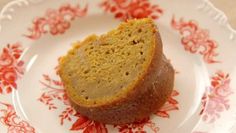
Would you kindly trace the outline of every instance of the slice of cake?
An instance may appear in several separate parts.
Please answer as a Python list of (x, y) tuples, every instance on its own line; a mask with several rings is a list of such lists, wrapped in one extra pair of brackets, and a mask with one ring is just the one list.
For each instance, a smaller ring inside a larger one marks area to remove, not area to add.
[(100, 36), (93, 35), (88, 37), (83, 41), (74, 46), (60, 61), (59, 68), (59, 74), (63, 82), (69, 98), (77, 110), (82, 114), (93, 120), (105, 123), (114, 124), (119, 124), (130, 123), (144, 118), (156, 111), (163, 105), (171, 93), (173, 88), (174, 76), (174, 70), (162, 53), (162, 43), (157, 29), (152, 19), (131, 20), (121, 24), (118, 28)]

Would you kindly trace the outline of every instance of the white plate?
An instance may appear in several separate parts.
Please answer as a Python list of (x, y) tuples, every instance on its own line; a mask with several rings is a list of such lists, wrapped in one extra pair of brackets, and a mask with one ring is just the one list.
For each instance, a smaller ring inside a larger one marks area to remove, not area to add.
[[(104, 1), (96, 0), (69, 0), (15, 0), (7, 5), (2, 11), (0, 15), (0, 46), (1, 50), (0, 55), (0, 133), (33, 133), (37, 132), (46, 133), (84, 132), (85, 133), (100, 133), (113, 132), (128, 133), (145, 131), (149, 133), (187, 133), (191, 132), (198, 133), (224, 133), (233, 131), (236, 121), (236, 79), (235, 62), (236, 56), (235, 51), (236, 47), (236, 43), (234, 38), (235, 34), (228, 25), (226, 17), (212, 6), (208, 1), (197, 0), (193, 1), (185, 0), (178, 0), (172, 1), (162, 0), (158, 1), (154, 0), (108, 0)], [(128, 18), (134, 18), (151, 17), (157, 24), (160, 30), (164, 46), (164, 52), (171, 61), (176, 71), (175, 87), (171, 97), (162, 108), (157, 113), (142, 121), (131, 124), (123, 125), (106, 125), (96, 122), (91, 121), (77, 113), (70, 107), (61, 82), (56, 72), (57, 61), (60, 56), (64, 55), (71, 46), (72, 43), (80, 40), (91, 34), (101, 34), (115, 27), (122, 21)]]

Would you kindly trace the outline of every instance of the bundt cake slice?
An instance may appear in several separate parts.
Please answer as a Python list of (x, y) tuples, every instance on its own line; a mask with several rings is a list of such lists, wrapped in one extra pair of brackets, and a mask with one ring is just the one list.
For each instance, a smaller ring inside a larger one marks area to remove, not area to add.
[(64, 84), (68, 96), (74, 107), (82, 114), (93, 120), (105, 123), (114, 124), (119, 124), (130, 123), (144, 118), (156, 111), (163, 105), (171, 93), (173, 88), (174, 74), (173, 68), (165, 58), (162, 51), (162, 43), (157, 29), (154, 23), (151, 19), (145, 18), (146, 19), (130, 20), (121, 24), (118, 28), (100, 36), (92, 35), (88, 37), (83, 41), (77, 44), (69, 51), (67, 55), (61, 58), (59, 65), (59, 74)]

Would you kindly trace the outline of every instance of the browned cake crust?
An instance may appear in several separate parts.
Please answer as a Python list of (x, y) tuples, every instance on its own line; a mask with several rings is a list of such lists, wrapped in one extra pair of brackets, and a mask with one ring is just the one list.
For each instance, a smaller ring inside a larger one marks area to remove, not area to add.
[(174, 77), (174, 70), (170, 63), (166, 59), (162, 51), (162, 44), (160, 36), (157, 30), (154, 27), (153, 30), (155, 40), (152, 49), (154, 51), (150, 56), (152, 57), (149, 64), (142, 75), (134, 82), (132, 88), (128, 89), (120, 94), (118, 97), (114, 96), (114, 98), (100, 102), (98, 102), (95, 104), (83, 102), (78, 97), (78, 95), (75, 95), (73, 86), (72, 88), (69, 80), (68, 80), (64, 65), (66, 65), (65, 57), (60, 61), (59, 70), (59, 74), (65, 86), (68, 96), (71, 101), (73, 106), (83, 115), (93, 120), (109, 124), (120, 124), (131, 123), (137, 120), (143, 119), (159, 109), (165, 102), (170, 95), (173, 89)]
[(135, 89), (125, 98), (108, 105), (106, 105), (99, 107), (86, 107), (80, 106), (75, 103), (71, 101), (72, 106), (83, 115), (88, 117), (93, 120), (109, 124), (122, 124), (131, 123), (142, 119), (147, 117), (158, 110), (166, 101), (170, 95), (173, 89), (174, 76), (174, 72), (173, 68), (163, 55), (161, 61), (160, 69), (156, 69), (157, 65), (156, 61), (153, 62), (153, 66), (149, 68), (146, 77), (137, 84)]

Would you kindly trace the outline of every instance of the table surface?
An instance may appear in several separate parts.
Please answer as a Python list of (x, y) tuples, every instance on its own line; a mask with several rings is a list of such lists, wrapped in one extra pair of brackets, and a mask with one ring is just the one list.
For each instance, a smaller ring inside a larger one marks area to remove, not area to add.
[[(236, 4), (235, 0), (210, 0), (216, 7), (224, 12), (228, 18), (229, 22), (234, 29), (236, 29)], [(0, 9), (8, 2), (13, 0), (0, 0)]]

